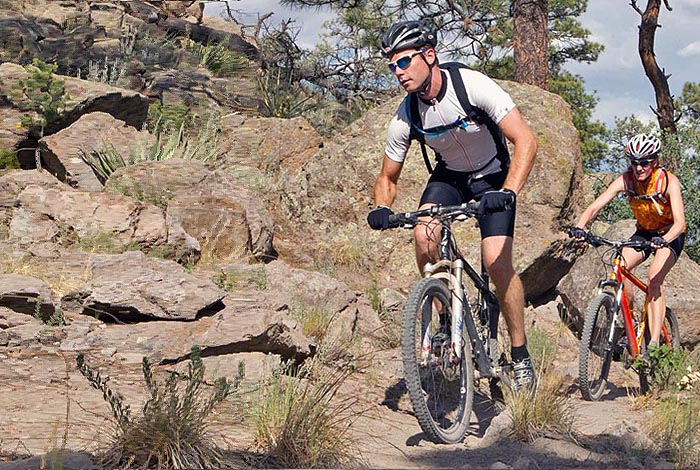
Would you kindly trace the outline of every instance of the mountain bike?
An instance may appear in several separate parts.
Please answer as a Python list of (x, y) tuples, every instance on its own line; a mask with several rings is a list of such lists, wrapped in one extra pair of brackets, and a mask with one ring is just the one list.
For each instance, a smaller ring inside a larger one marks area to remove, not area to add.
[[(640, 393), (645, 394), (649, 391), (648, 368), (638, 357), (646, 351), (650, 336), (649, 328), (646, 328), (649, 302), (647, 285), (627, 269), (622, 253), (622, 248), (629, 247), (639, 251), (652, 247), (649, 241), (617, 241), (600, 237), (587, 233), (585, 241), (595, 248), (603, 246), (610, 247), (601, 254), (601, 261), (609, 274), (599, 281), (597, 294), (588, 305), (585, 316), (579, 351), (579, 385), (583, 398), (590, 401), (599, 400), (605, 391), (612, 361), (618, 357), (626, 368), (632, 368), (638, 373), (640, 382)], [(666, 308), (665, 316), (659, 343), (668, 345), (674, 348), (680, 348), (680, 336), (677, 318), (670, 308)], [(630, 282), (646, 295), (641, 311), (632, 310), (623, 287), (623, 282)]]
[(497, 297), (490, 289), (488, 276), (482, 262), (481, 273), (477, 272), (461, 253), (451, 227), (453, 222), (466, 220), (477, 215), (478, 203), (473, 202), (452, 206), (434, 206), (428, 209), (391, 215), (390, 220), (391, 227), (413, 228), (422, 224), (429, 230), (436, 225), (429, 222), (438, 220), (440, 224), (439, 235), (434, 233), (439, 249), (439, 261), (425, 265), (423, 276), (410, 290), (403, 315), (402, 356), (406, 383), (414, 413), (424, 433), (435, 443), (457, 443), (462, 441), (469, 427), (473, 404), (476, 370), (481, 378), (499, 378), (505, 386), (511, 387), (512, 363), (506, 361), (505, 355), (498, 356), (498, 342), (496, 338), (499, 310)]

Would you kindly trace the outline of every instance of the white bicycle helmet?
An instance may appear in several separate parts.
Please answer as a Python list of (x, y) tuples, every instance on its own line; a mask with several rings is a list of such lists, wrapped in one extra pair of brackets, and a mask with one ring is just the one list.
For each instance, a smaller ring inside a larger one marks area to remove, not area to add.
[(387, 57), (391, 56), (394, 52), (409, 49), (420, 49), (426, 46), (435, 47), (437, 44), (437, 33), (435, 28), (430, 25), (424, 20), (409, 20), (396, 23), (385, 33), (382, 39), (381, 44), (382, 53)]
[(649, 157), (656, 157), (656, 155), (659, 151), (661, 147), (661, 142), (657, 137), (647, 134), (641, 133), (632, 137), (625, 146), (625, 153), (627, 157), (635, 159)]

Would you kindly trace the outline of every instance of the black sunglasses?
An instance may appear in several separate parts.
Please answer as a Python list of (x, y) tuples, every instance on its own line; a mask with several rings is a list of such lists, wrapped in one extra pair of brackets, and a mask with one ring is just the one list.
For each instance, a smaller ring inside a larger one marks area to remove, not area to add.
[(417, 55), (425, 53), (428, 49), (423, 49), (425, 50), (416, 51), (409, 54), (403, 56), (393, 62), (389, 62), (388, 65), (389, 68), (392, 73), (395, 73), (397, 67), (403, 70), (407, 69), (411, 63), (413, 57)]
[(642, 160), (634, 159), (629, 159), (630, 163), (632, 167), (639, 166), (646, 167), (650, 165), (650, 164), (654, 162), (654, 159), (640, 159)]

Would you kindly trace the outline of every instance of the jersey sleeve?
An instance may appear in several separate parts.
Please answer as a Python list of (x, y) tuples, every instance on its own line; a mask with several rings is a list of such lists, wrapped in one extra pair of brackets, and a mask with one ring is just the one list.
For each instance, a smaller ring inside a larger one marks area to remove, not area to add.
[(385, 150), (387, 157), (394, 161), (401, 163), (404, 161), (410, 146), (410, 126), (407, 114), (406, 105), (408, 97), (406, 97), (401, 103), (395, 114), (389, 124)]
[(494, 122), (498, 124), (516, 105), (509, 94), (491, 78), (477, 71), (467, 70), (467, 76), (463, 75), (463, 78), (468, 95), (473, 105), (481, 109), (489, 115)]

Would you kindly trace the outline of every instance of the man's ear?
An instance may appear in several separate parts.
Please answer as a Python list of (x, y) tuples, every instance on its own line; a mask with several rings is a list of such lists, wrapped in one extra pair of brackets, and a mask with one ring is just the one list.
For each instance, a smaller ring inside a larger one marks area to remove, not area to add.
[(436, 64), (437, 63), (437, 59), (436, 52), (434, 48), (428, 48), (424, 54), (426, 58), (429, 65), (432, 66)]

